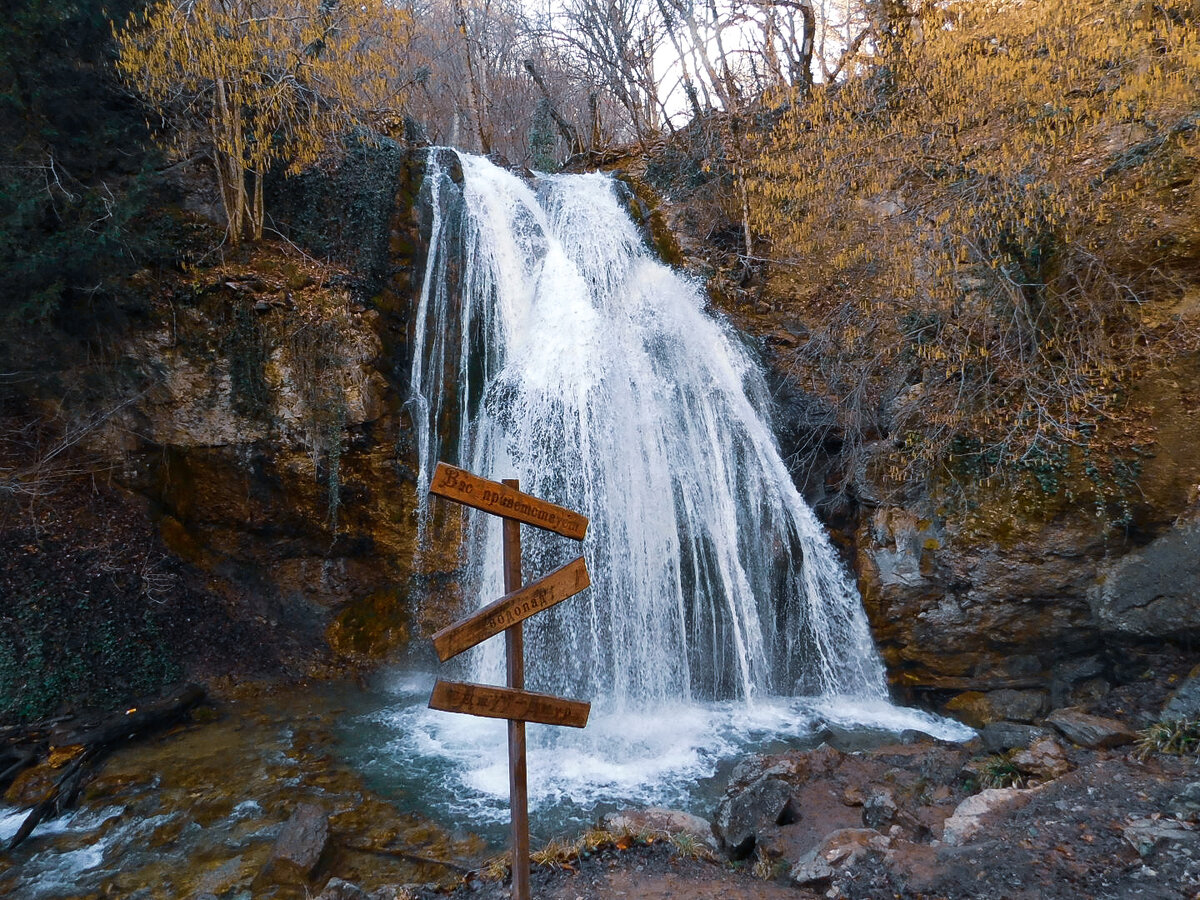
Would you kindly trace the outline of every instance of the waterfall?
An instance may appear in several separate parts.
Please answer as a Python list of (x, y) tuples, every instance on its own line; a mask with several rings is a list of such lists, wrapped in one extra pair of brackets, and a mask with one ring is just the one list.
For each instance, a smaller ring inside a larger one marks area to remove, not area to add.
[[(531, 689), (587, 698), (620, 710), (670, 701), (745, 700), (770, 695), (883, 699), (886, 684), (860, 601), (818, 521), (792, 483), (771, 433), (764, 376), (729, 325), (706, 310), (701, 285), (661, 263), (646, 247), (613, 180), (601, 174), (540, 176), (528, 182), (480, 157), (432, 150), (424, 190), (431, 212), (428, 261), (414, 323), (411, 399), (419, 456), (421, 497), (439, 458), (490, 478), (518, 477), (524, 491), (579, 511), (592, 520), (583, 548), (594, 586), (526, 623), (527, 682)], [(503, 594), (499, 520), (469, 512), (467, 594), (486, 604)], [(577, 543), (533, 528), (522, 529), (526, 580), (540, 576), (579, 554)], [(503, 642), (496, 637), (476, 650), (469, 664), (478, 680), (502, 682)]]

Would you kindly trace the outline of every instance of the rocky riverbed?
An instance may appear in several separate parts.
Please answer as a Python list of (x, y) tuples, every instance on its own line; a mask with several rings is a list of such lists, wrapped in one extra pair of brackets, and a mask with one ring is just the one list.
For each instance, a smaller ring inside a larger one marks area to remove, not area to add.
[[(814, 747), (746, 756), (732, 769), (722, 798), (704, 817), (677, 811), (636, 809), (602, 818), (592, 829), (561, 837), (534, 852), (533, 891), (538, 898), (779, 898), (1007, 897), (1186, 898), (1200, 897), (1200, 778), (1194, 727), (1188, 744), (1186, 723), (1200, 718), (1200, 672), (1187, 672), (1183, 656), (1164, 654), (1148, 660), (1144, 678), (1107, 694), (1102, 703), (1059, 709), (1034, 723), (993, 722), (969, 742), (948, 744), (911, 731), (865, 749), (842, 735)], [(339, 720), (359, 713), (352, 687), (269, 690), (225, 685), (223, 698), (193, 714), (193, 721), (116, 752), (85, 790), (79, 809), (39, 827), (26, 843), (0, 857), (0, 889), (6, 896), (36, 898), (140, 898), (382, 900), (452, 896), (507, 897), (504, 851), (464, 829), (438, 824), (373, 789), (337, 750)], [(54, 753), (47, 767), (29, 772), (10, 787), (0, 818), (0, 836), (11, 837), (25, 807), (54, 773)], [(1151, 727), (1165, 720), (1183, 723), (1170, 732)]]

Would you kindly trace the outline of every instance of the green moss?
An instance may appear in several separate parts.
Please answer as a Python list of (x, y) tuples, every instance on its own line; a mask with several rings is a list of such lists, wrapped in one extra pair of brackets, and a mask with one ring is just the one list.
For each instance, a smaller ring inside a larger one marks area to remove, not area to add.
[(0, 720), (29, 721), (49, 716), (64, 706), (107, 708), (157, 690), (179, 678), (181, 670), (168, 650), (150, 609), (135, 611), (116, 601), (63, 592), (52, 585), (36, 584), (31, 592), (14, 600), (7, 610), (0, 636)]
[(265, 376), (265, 365), (267, 361), (267, 351), (265, 338), (250, 300), (238, 297), (229, 309), (228, 330), (221, 340), (221, 349), (229, 361), (230, 383), (233, 407), (240, 414), (257, 419), (262, 419), (266, 416), (269, 391)]

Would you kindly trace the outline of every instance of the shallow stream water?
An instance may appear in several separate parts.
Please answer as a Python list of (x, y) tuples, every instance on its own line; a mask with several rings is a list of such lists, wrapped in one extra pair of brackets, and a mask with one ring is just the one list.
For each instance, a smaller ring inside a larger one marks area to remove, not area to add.
[[(367, 887), (450, 879), (504, 850), (508, 810), (504, 724), (429, 710), (426, 705), (432, 674), (394, 671), (369, 688), (341, 685), (288, 689), (221, 702), (215, 718), (122, 750), (111, 757), (84, 795), (78, 810), (41, 826), (23, 846), (0, 857), (0, 896), (19, 898), (133, 897), (154, 900), (210, 893), (225, 900), (254, 898), (253, 884), (283, 823), (300, 802), (314, 802), (330, 813), (333, 852), (324, 870)], [(953, 740), (970, 734), (959, 725), (881, 703), (781, 700), (756, 704), (716, 703), (667, 707), (637, 715), (598, 715), (582, 733), (530, 725), (529, 777), (534, 845), (581, 831), (608, 811), (632, 806), (663, 805), (710, 817), (736, 759), (747, 753), (816, 745), (825, 740), (847, 749), (892, 740), (902, 730), (915, 729)], [(0, 807), (0, 842), (12, 837), (24, 816), (16, 809)]]

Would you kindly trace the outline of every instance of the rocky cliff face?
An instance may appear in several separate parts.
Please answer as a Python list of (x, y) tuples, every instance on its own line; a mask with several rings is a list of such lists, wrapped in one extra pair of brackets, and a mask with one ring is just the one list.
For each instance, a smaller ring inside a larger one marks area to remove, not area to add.
[[(247, 256), (167, 276), (144, 274), (135, 287), (150, 296), (154, 311), (118, 348), (121, 403), (96, 442), (121, 455), (120, 482), (148, 499), (167, 547), (202, 570), (256, 622), (287, 635), (306, 659), (371, 666), (447, 620), (459, 603), (457, 518), (437, 518), (429, 547), (417, 548), (413, 437), (406, 411), (410, 306), (420, 284), (423, 156), (389, 145), (353, 148), (340, 167), (279, 185), (270, 199), (292, 242), (259, 247)], [(1111, 686), (1141, 674), (1141, 651), (1196, 638), (1200, 627), (1200, 443), (1200, 359), (1183, 359), (1140, 380), (1136, 401), (1154, 411), (1155, 448), (1144, 458), (1128, 525), (1120, 530), (1069, 499), (1069, 491), (1043, 497), (978, 485), (952, 503), (932, 490), (898, 493), (886, 480), (889, 441), (881, 438), (857, 459), (846, 495), (827, 497), (825, 475), (849, 466), (832, 431), (820, 467), (795, 474), (843, 542), (895, 686), (907, 698), (941, 704), (977, 725), (999, 718), (1031, 722), (1053, 707), (1100, 699)], [(646, 222), (650, 239), (716, 281), (718, 301), (761, 346), (775, 386), (778, 433), (786, 456), (831, 425), (829, 408), (790, 373), (789, 352), (804, 336), (804, 328), (774, 309), (753, 283), (734, 282), (687, 231), (688, 212), (662, 203), (634, 176), (627, 176), (631, 209)], [(1175, 315), (1197, 315), (1185, 301)]]
[(337, 670), (376, 664), (451, 614), (456, 600), (457, 518), (436, 519), (428, 546), (419, 547), (411, 424), (406, 413), (410, 305), (420, 285), (419, 203), (424, 157), (389, 145), (354, 148), (338, 169), (278, 185), (270, 205), (287, 221), (290, 238), (176, 274), (143, 274), (131, 289), (146, 291), (155, 307), (145, 326), (128, 332), (116, 350), (121, 380), (112, 390), (127, 397), (91, 442), (120, 455), (120, 483), (151, 500), (152, 513), (168, 548), (203, 572), (239, 605), (241, 614), (274, 631), (306, 667), (328, 662)]

